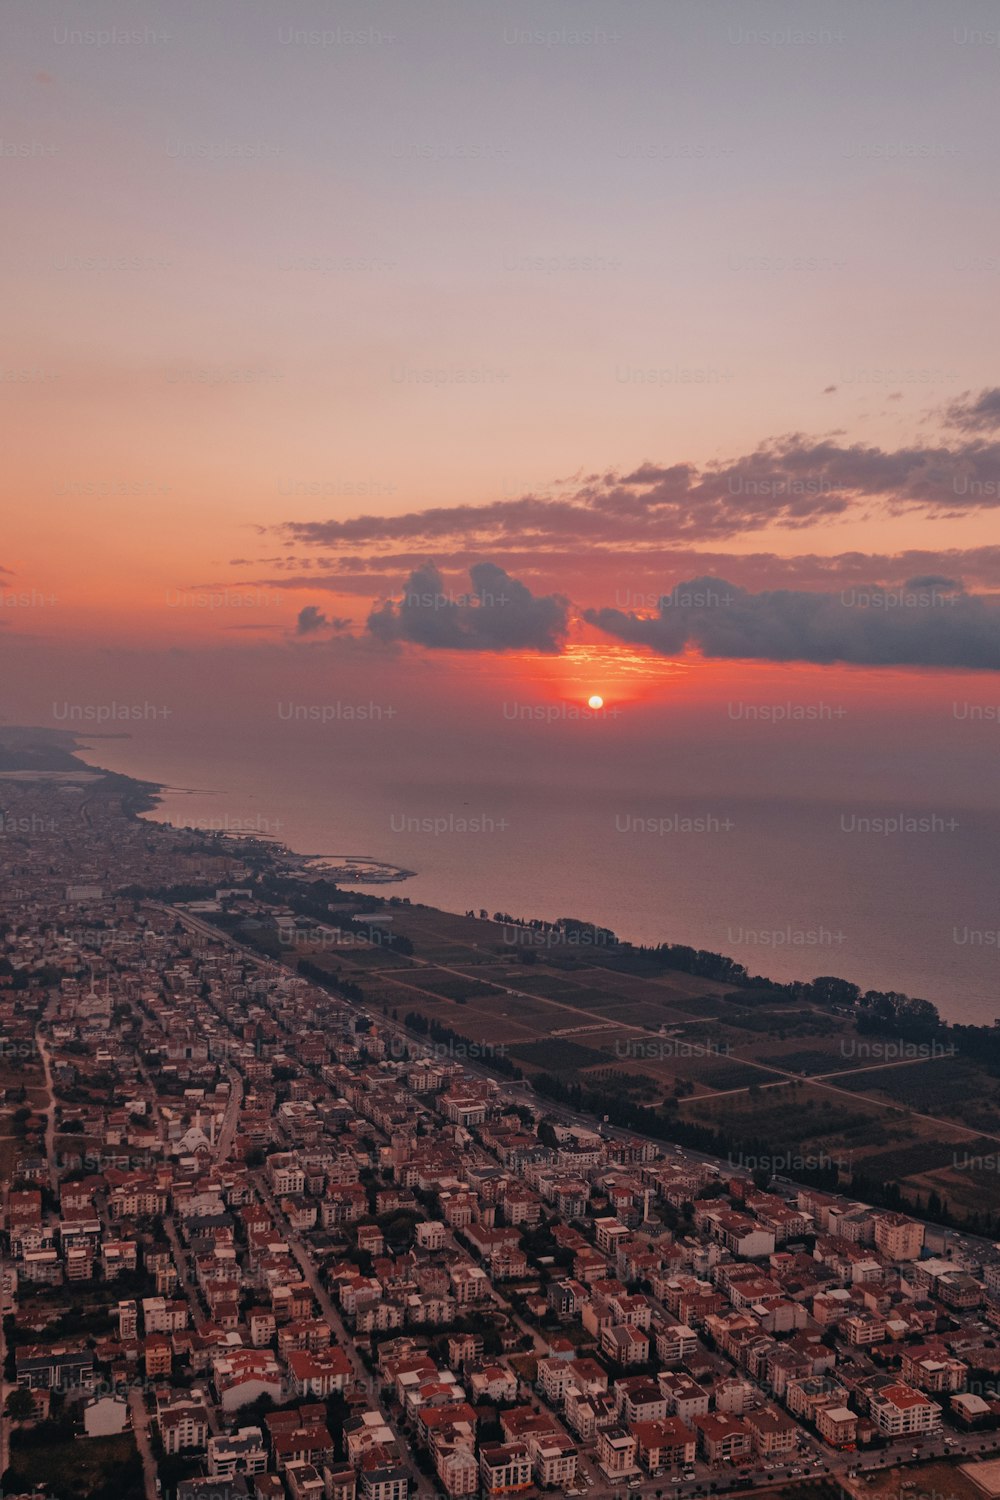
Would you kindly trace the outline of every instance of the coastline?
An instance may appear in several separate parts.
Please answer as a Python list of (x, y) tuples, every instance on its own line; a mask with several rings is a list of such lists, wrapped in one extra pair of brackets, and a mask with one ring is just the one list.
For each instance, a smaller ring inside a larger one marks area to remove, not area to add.
[[(996, 1003), (1000, 947), (980, 935), (996, 927), (990, 900), (1000, 839), (1000, 806), (982, 816), (960, 812), (960, 831), (936, 838), (847, 835), (839, 828), (840, 798), (683, 792), (620, 767), (596, 797), (581, 798), (576, 785), (519, 786), (506, 774), (443, 776), (434, 761), (419, 761), (404, 776), (397, 760), (370, 762), (349, 755), (332, 780), (320, 737), (293, 746), (291, 759), (224, 727), (218, 732), (95, 737), (88, 760), (164, 787), (161, 802), (148, 821), (272, 836), (302, 856), (360, 852), (418, 874), (387, 888), (448, 913), (476, 907), (556, 919), (566, 912), (584, 914), (637, 945), (655, 945), (665, 938), (738, 959), (750, 969), (786, 983), (822, 973), (848, 974), (864, 988), (926, 996), (950, 1019), (992, 1025)], [(351, 888), (376, 893), (384, 887), (351, 879)], [(881, 804), (856, 804), (877, 815)]]
[[(124, 735), (81, 734), (77, 731), (29, 726), (0, 726), (0, 765), (5, 752), (32, 760), (30, 769), (73, 770), (79, 773), (99, 774), (124, 789), (123, 805), (134, 817), (155, 810), (169, 789), (166, 783), (142, 780), (123, 772), (116, 772), (81, 759), (76, 752), (89, 753), (93, 741), (128, 738)], [(338, 883), (335, 873), (327, 864), (330, 859), (363, 860), (369, 870), (398, 871), (398, 875), (366, 880), (341, 874), (339, 883), (356, 886), (387, 884), (412, 877), (417, 872), (368, 856), (336, 856), (302, 853), (275, 837), (238, 828), (183, 827), (163, 821), (157, 826), (175, 833), (199, 834), (210, 839), (221, 838), (284, 862), (286, 874), (304, 873), (313, 865), (317, 876)], [(810, 984), (816, 976), (780, 982), (765, 974), (754, 974), (729, 955), (708, 948), (695, 949), (682, 943), (638, 944), (620, 937), (603, 924), (571, 918), (579, 929), (609, 935), (619, 951), (639, 953), (667, 952), (674, 960), (673, 966), (687, 972), (723, 978), (726, 983), (767, 988), (785, 994)], [(943, 1022), (933, 1001), (915, 1000), (899, 991), (869, 992), (898, 995), (903, 1002), (920, 1006), (922, 1022), (946, 1031), (955, 1026), (964, 1032), (992, 1033), (992, 1027)], [(529, 917), (512, 917), (504, 913), (504, 926), (547, 933), (558, 931), (561, 918), (554, 921)], [(459, 916), (459, 911), (419, 900), (412, 905), (450, 917)], [(861, 986), (838, 975), (834, 982), (862, 994)], [(48, 768), (33, 763), (39, 759), (53, 761)], [(11, 739), (17, 747), (12, 751), (8, 745)]]

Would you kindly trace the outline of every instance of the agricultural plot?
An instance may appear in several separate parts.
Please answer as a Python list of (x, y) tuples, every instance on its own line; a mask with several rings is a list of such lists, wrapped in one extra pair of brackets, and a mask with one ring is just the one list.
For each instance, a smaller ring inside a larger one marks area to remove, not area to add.
[[(948, 1056), (866, 1070), (837, 1078), (838, 1086), (903, 1103), (923, 1112), (946, 1116), (969, 1124), (974, 1113), (985, 1111), (991, 1118), (1000, 1105), (1000, 1083), (966, 1058)], [(977, 1128), (994, 1128), (984, 1120)]]
[(695, 1014), (715, 1014), (726, 1008), (720, 998), (724, 988), (715, 982), (677, 971), (672, 971), (654, 977), (636, 976), (596, 965), (577, 971), (576, 976), (579, 980), (603, 989), (607, 993), (625, 999), (655, 1003), (673, 1004)]
[(473, 1000), (472, 1004), (478, 1009), (501, 1015), (525, 1025), (540, 1036), (547, 1036), (558, 1030), (589, 1024), (587, 1015), (566, 1010), (543, 1000), (517, 995), (500, 994), (485, 1004), (482, 999)]
[(981, 1151), (1000, 1149), (996, 1144), (969, 1141), (967, 1145), (959, 1146), (956, 1141), (938, 1141), (923, 1138), (913, 1144), (876, 1152), (865, 1156), (863, 1166), (865, 1173), (887, 1180), (899, 1180), (943, 1167), (949, 1167), (967, 1151), (971, 1154), (977, 1147)]
[(787, 1082), (755, 1093), (733, 1094), (716, 1099), (711, 1096), (686, 1100), (682, 1104), (683, 1116), (745, 1134), (749, 1138), (768, 1140), (777, 1152), (813, 1141), (826, 1146), (856, 1130), (861, 1137), (879, 1127), (880, 1117), (886, 1113), (873, 1101), (852, 1101), (799, 1082)]
[[(626, 975), (591, 954), (534, 947), (535, 963), (517, 963), (498, 926), (429, 909), (401, 907), (393, 926), (413, 940), (418, 959), (436, 959), (435, 969), (414, 965), (405, 972), (379, 975), (379, 1001), (444, 1022), (472, 1041), (505, 1046), (518, 1067), (584, 1079), (656, 1103), (683, 1082), (695, 1089), (678, 1104), (683, 1118), (714, 1126), (778, 1157), (813, 1157), (911, 1186), (948, 1179), (948, 1199), (960, 1203), (960, 1194), (993, 1193), (990, 1170), (962, 1172), (954, 1164), (955, 1152), (981, 1131), (1000, 1131), (1000, 1083), (960, 1059), (932, 1059), (903, 1067), (875, 1067), (850, 1021), (792, 998), (750, 992), (734, 996), (730, 987), (682, 973)], [(910, 1116), (909, 1108), (939, 1117), (941, 1125)]]
[(400, 1020), (408, 1013), (416, 1013), (447, 1026), (474, 1041), (494, 1044), (511, 1042), (515, 1040), (536, 1041), (540, 1035), (538, 1030), (520, 1023), (510, 1016), (494, 1008), (479, 1010), (474, 1001), (464, 1004), (393, 984), (390, 980), (380, 989), (376, 1003), (386, 1005), (397, 1011)]
[(647, 1074), (631, 1072), (625, 1064), (586, 1068), (582, 1073), (583, 1081), (606, 1087), (611, 1086), (616, 1093), (622, 1093), (643, 1104), (653, 1104), (664, 1101), (665, 1089)]
[[(912, 1192), (926, 1195), (933, 1191), (953, 1209), (958, 1209), (960, 1213), (978, 1213), (985, 1209), (995, 1211), (1000, 1203), (1000, 1157), (987, 1151), (973, 1156), (971, 1142), (968, 1157), (964, 1147), (956, 1151), (953, 1164), (947, 1164), (936, 1169), (912, 1174), (906, 1179), (906, 1188)], [(993, 1151), (1000, 1151), (997, 1142), (990, 1142)]]
[(746, 1055), (760, 1061), (789, 1071), (811, 1076), (825, 1074), (851, 1067), (851, 1063), (845, 1060), (838, 1050), (796, 1046), (794, 1042), (787, 1043), (788, 1050), (782, 1050), (782, 1045), (771, 1042), (764, 1046), (758, 1045), (746, 1050)]
[[(499, 988), (473, 973), (466, 977), (440, 970), (422, 967), (408, 969), (405, 975), (399, 975), (399, 983), (445, 1000), (467, 1000), (477, 997), (498, 997), (503, 993)], [(390, 975), (386, 982), (394, 982)]]
[(516, 1043), (510, 1047), (510, 1054), (515, 1061), (530, 1068), (561, 1074), (576, 1072), (592, 1066), (607, 1066), (610, 1060), (607, 1054), (569, 1038), (550, 1038), (530, 1043)]
[(782, 1084), (781, 1078), (770, 1078), (760, 1069), (734, 1059), (727, 1061), (704, 1059), (705, 1067), (694, 1075), (703, 1085), (714, 1091), (724, 1091), (732, 1089), (747, 1088), (753, 1085), (765, 1088), (769, 1083)]
[(501, 941), (500, 929), (496, 924), (423, 905), (401, 903), (390, 907), (394, 927), (411, 938), (422, 952), (434, 949), (436, 945), (453, 944), (465, 949), (488, 948)]
[[(1000, 1083), (964, 1058), (938, 1058), (872, 1066), (883, 1055), (846, 1018), (791, 997), (751, 991), (726, 1000), (730, 987), (679, 972), (633, 975), (602, 964), (598, 955), (537, 948), (534, 963), (518, 963), (498, 926), (423, 908), (395, 908), (394, 927), (413, 939), (417, 958), (435, 962), (380, 974), (364, 985), (370, 997), (404, 1015), (411, 1010), (450, 1027), (473, 1041), (503, 1047), (523, 1071), (554, 1071), (565, 1079), (577, 1077), (652, 1103), (673, 1095), (679, 1081), (692, 1088), (677, 1103), (681, 1118), (716, 1127), (770, 1158), (837, 1160), (845, 1176), (855, 1169), (903, 1184), (909, 1193), (936, 1190), (957, 1206), (981, 1207), (985, 1198), (1000, 1202), (1000, 1173), (987, 1164), (963, 1170), (953, 1158), (981, 1133), (1000, 1135)], [(342, 956), (346, 973), (360, 955)]]
[(333, 954), (361, 972), (386, 969), (417, 970), (409, 958), (379, 945), (368, 946), (351, 943), (342, 947), (328, 948), (314, 955), (296, 945), (296, 956), (309, 958), (315, 962), (319, 962), (323, 951)]
[(519, 965), (507, 971), (504, 977), (506, 984), (539, 996), (572, 1004), (586, 1004), (588, 999), (593, 1003), (594, 991), (572, 979), (543, 971)]

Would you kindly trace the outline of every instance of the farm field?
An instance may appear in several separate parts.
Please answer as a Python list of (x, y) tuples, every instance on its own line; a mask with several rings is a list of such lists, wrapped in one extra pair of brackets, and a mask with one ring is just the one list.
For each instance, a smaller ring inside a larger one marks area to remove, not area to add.
[(905, 1103), (919, 1100), (921, 1109), (979, 1129), (1000, 1132), (1000, 1081), (993, 1079), (970, 1060), (957, 1056), (923, 1060), (906, 1067), (888, 1067), (873, 1069), (837, 1080), (842, 1086)]
[(859, 1035), (848, 1016), (764, 990), (738, 993), (718, 983), (680, 972), (633, 975), (564, 948), (536, 951), (530, 961), (502, 950), (502, 930), (490, 922), (403, 906), (393, 910), (395, 930), (411, 938), (415, 952), (404, 969), (358, 962), (359, 953), (337, 952), (337, 966), (344, 978), (354, 978), (372, 1003), (402, 1018), (413, 1012), (480, 1043), (502, 1048), (527, 1077), (543, 1072), (613, 1091), (645, 1105), (667, 1104), (678, 1120), (708, 1127), (747, 1142), (747, 1150), (773, 1158), (836, 1166), (846, 1190), (853, 1170), (882, 1182), (897, 1181), (909, 1194), (936, 1192), (961, 1211), (1000, 1206), (1000, 1171), (956, 1165), (958, 1155), (1000, 1156), (1000, 1083), (970, 1060), (954, 1056), (896, 1057), (891, 1047)]

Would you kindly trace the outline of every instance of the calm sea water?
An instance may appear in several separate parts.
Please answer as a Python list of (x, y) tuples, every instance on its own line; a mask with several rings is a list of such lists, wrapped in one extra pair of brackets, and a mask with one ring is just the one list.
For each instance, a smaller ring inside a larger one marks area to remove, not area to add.
[(472, 907), (552, 919), (566, 914), (607, 926), (634, 942), (672, 941), (731, 954), (753, 972), (783, 980), (835, 973), (867, 987), (899, 990), (935, 1001), (945, 1018), (991, 1024), (1000, 1011), (1000, 908), (997, 901), (1000, 813), (908, 802), (778, 796), (696, 797), (671, 794), (656, 775), (637, 787), (635, 766), (616, 782), (605, 766), (598, 785), (563, 784), (557, 774), (538, 786), (491, 766), (487, 774), (461, 762), (444, 767), (428, 756), (375, 767), (362, 758), (337, 762), (290, 746), (281, 762), (265, 744), (244, 740), (195, 747), (109, 740), (92, 759), (129, 774), (172, 783), (154, 817), (166, 822), (270, 834), (301, 853), (368, 855), (416, 870), (416, 878), (377, 889), (457, 911)]

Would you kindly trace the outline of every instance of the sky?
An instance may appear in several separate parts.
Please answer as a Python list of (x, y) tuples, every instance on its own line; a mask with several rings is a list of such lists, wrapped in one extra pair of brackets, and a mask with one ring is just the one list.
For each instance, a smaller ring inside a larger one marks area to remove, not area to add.
[(995, 192), (1000, 54), (995, 7), (975, 0), (890, 5), (730, 0), (336, 3), (326, 0), (6, 1), (0, 121), (6, 333), (0, 356), (0, 405), (6, 429), (0, 627), (6, 719), (60, 723), (56, 700), (100, 706), (163, 682), (184, 703), (236, 710), (248, 684), (292, 682), (302, 704), (340, 690), (412, 698), (430, 733), (480, 694), (512, 693), (525, 704), (634, 704), (633, 737), (657, 742), (647, 708), (689, 724), (739, 693), (892, 707), (898, 725), (916, 704), (989, 703), (1000, 661), (1000, 371), (997, 354), (1000, 200)]

